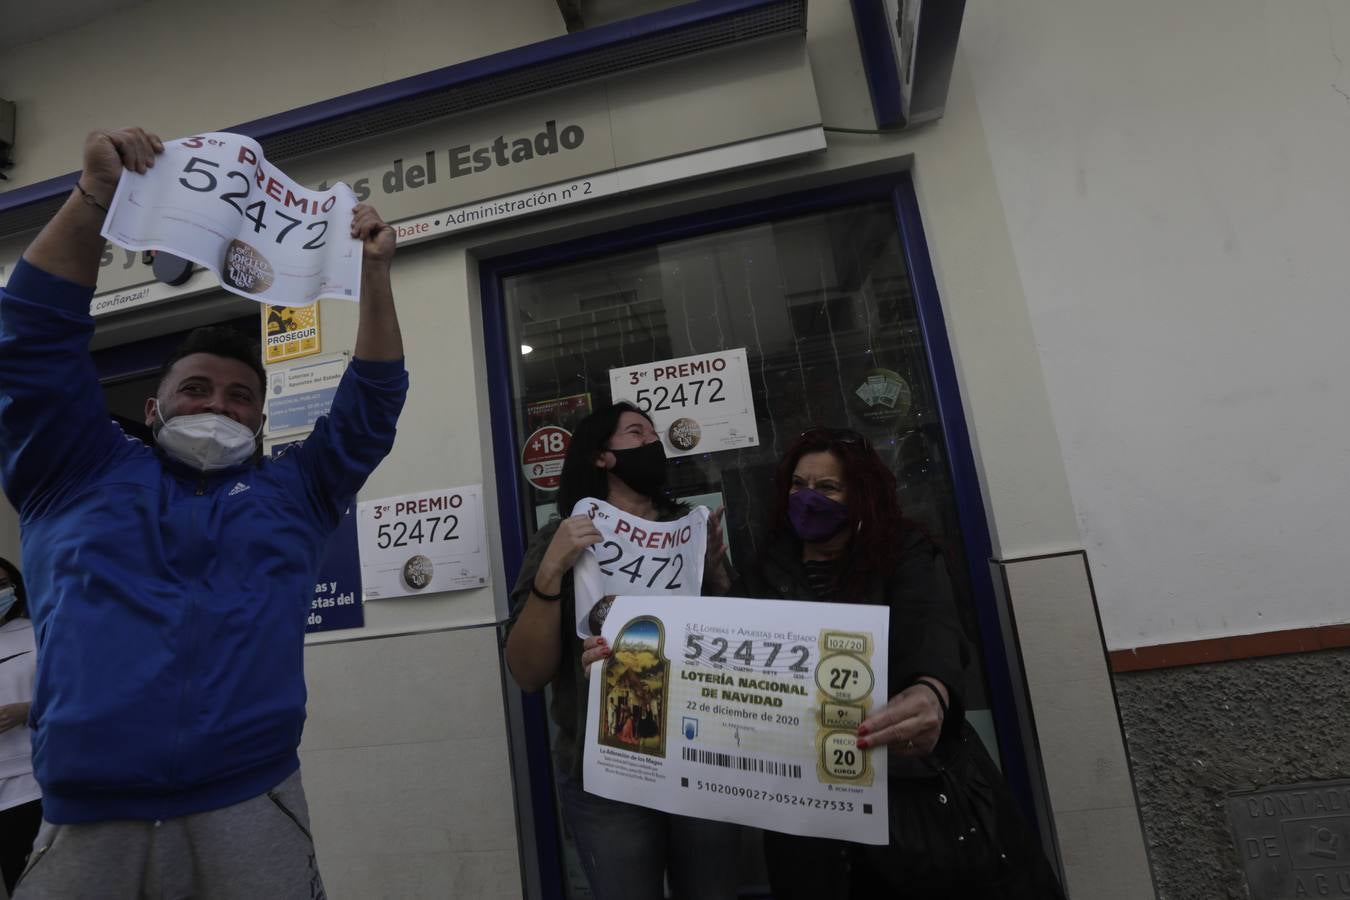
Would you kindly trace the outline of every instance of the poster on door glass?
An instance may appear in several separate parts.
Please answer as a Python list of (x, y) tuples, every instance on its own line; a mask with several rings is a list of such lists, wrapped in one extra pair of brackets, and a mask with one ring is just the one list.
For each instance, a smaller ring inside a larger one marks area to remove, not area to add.
[(758, 446), (759, 439), (745, 348), (659, 361), (609, 370), (612, 401), (627, 400), (649, 415), (662, 439), (668, 456), (683, 456)]

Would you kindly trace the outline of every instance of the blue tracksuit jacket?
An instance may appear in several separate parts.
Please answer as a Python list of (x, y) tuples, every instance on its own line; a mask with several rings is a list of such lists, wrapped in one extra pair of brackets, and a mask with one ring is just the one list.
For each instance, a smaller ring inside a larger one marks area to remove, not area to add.
[(327, 538), (365, 480), (391, 447), (408, 384), (403, 362), (351, 361), (330, 410), (302, 445), (277, 459), (203, 475), (128, 437), (110, 420), (87, 348), (95, 327), (89, 312), (91, 291), (20, 262), (0, 296), (0, 479), (20, 517), (24, 571), (38, 647), (38, 670), (31, 716), (35, 773), (44, 793), (44, 818), (59, 824), (118, 819), (160, 819), (220, 808), (268, 791), (295, 770), (305, 711), (303, 635), (318, 562)]

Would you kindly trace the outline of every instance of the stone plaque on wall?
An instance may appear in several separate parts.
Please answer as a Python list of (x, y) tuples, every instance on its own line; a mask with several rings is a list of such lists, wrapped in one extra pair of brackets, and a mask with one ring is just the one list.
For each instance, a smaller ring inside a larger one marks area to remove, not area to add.
[(1304, 897), (1350, 898), (1350, 780), (1336, 780), (1229, 794), (1228, 813), (1252, 900), (1281, 900)]

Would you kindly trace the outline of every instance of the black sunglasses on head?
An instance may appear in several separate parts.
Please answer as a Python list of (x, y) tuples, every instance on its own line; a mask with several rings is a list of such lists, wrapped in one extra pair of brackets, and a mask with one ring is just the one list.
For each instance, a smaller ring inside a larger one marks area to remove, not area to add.
[(851, 429), (843, 429), (820, 427), (816, 427), (802, 431), (798, 437), (835, 442), (848, 445), (855, 445), (870, 449), (871, 445), (869, 440), (863, 435)]

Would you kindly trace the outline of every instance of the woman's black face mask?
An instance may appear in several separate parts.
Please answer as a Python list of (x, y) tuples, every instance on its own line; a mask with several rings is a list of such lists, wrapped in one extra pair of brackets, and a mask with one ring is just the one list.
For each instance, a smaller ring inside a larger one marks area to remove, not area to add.
[(658, 440), (637, 447), (609, 450), (615, 456), (616, 464), (611, 471), (632, 489), (649, 497), (657, 497), (666, 483), (666, 459), (662, 442)]

